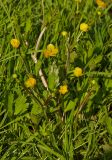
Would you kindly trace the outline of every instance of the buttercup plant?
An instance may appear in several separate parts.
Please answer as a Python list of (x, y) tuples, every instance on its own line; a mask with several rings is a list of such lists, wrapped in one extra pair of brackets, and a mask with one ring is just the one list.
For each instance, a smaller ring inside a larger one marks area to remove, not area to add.
[[(108, 0), (58, 0), (54, 1), (52, 0), (31, 1), (22, 0), (17, 4), (14, 0), (0, 1), (1, 30), (0, 35), (0, 91), (0, 160), (7, 160), (25, 159), (30, 160), (78, 160), (89, 160), (93, 159), (110, 160), (112, 156), (112, 114), (111, 110), (112, 102), (112, 75), (111, 71), (112, 65), (112, 55), (111, 51), (112, 43), (112, 27), (111, 2)], [(28, 44), (25, 44), (27, 40)]]

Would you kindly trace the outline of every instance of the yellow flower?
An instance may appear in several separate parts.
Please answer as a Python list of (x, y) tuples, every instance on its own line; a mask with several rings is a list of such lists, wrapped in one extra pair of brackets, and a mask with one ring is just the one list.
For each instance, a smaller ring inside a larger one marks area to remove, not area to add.
[(64, 94), (68, 92), (68, 86), (66, 85), (62, 85), (64, 86), (60, 86), (59, 92), (61, 93), (59, 94)]
[(67, 36), (67, 32), (66, 31), (62, 31), (61, 34), (64, 38), (65, 37)]
[(74, 76), (79, 77), (83, 75), (82, 70), (81, 68), (77, 67), (73, 70), (73, 72)]
[(44, 56), (47, 58), (51, 56), (52, 58), (52, 56), (56, 56), (56, 55), (58, 52), (58, 48), (56, 48), (53, 44), (49, 44), (48, 46), (47, 44), (47, 49), (44, 50)]
[(96, 4), (101, 8), (106, 8), (107, 4), (101, 0), (96, 0)]
[(80, 30), (84, 32), (87, 32), (89, 28), (88, 24), (84, 23), (81, 23), (80, 26)]
[(11, 39), (10, 44), (11, 42), (11, 44), (14, 48), (18, 48), (20, 44), (20, 41), (17, 39)]
[(34, 88), (34, 87), (36, 84), (36, 79), (32, 77), (31, 77), (25, 81), (25, 86), (28, 88)]

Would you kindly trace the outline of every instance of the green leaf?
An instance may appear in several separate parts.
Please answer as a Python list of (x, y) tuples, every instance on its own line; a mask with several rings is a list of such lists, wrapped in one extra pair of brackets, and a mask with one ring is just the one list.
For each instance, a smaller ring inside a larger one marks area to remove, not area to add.
[(111, 64), (112, 62), (112, 52), (110, 52), (107, 56), (110, 62)]
[(37, 158), (33, 157), (28, 156), (30, 157), (26, 156), (24, 158), (23, 156), (21, 160), (37, 160), (35, 159)]
[(37, 115), (41, 113), (42, 111), (42, 109), (40, 105), (35, 102), (33, 102), (33, 106), (31, 112), (31, 114)]
[(75, 102), (71, 100), (70, 100), (68, 104), (67, 103), (67, 107), (65, 102), (65, 105), (66, 109), (65, 107), (64, 112), (70, 111), (71, 110), (75, 107), (76, 103), (77, 102)]
[(16, 160), (17, 158), (16, 157), (12, 157), (11, 160)]
[(42, 111), (42, 109), (40, 105), (35, 102), (33, 102), (33, 105), (30, 116), (31, 120), (34, 124), (38, 125), (38, 124), (43, 116)]
[(36, 146), (39, 146), (37, 147), (41, 149), (45, 152), (49, 152), (49, 153), (54, 155), (61, 160), (65, 160), (65, 158), (63, 157), (64, 156), (55, 151), (51, 148), (48, 146), (44, 144), (44, 145), (39, 144)]
[(97, 57), (92, 57), (92, 59), (89, 59), (91, 60), (87, 63), (86, 67), (88, 67), (88, 66), (92, 69), (94, 69), (98, 63), (100, 63), (102, 59), (102, 55), (98, 55)]
[(13, 108), (14, 96), (11, 92), (8, 96), (8, 113), (10, 117), (12, 116), (13, 112)]
[(7, 114), (9, 113), (6, 112), (3, 117), (1, 121), (0, 122), (0, 127), (2, 127), (5, 122), (7, 118)]
[(103, 58), (102, 55), (98, 55), (95, 59), (94, 57), (94, 60), (93, 60), (95, 64), (99, 64), (97, 63), (101, 62), (102, 58)]
[(87, 41), (87, 45), (86, 43), (88, 50), (88, 58), (92, 57), (94, 49), (94, 48), (91, 42), (89, 41)]
[(28, 106), (28, 104), (26, 102), (26, 97), (25, 97), (22, 95), (20, 95), (15, 101), (15, 110), (14, 114), (17, 115), (23, 113), (27, 110)]
[(112, 26), (111, 24), (108, 28), (108, 32), (111, 40), (112, 38)]
[[(73, 63), (74, 63), (74, 60), (78, 58), (78, 56), (75, 52), (71, 52), (70, 55), (70, 62)], [(64, 58), (65, 58), (65, 57), (64, 56)]]
[(59, 82), (59, 75), (58, 77), (59, 71), (57, 66), (54, 62), (49, 68), (48, 82), (49, 89), (54, 90), (55, 88), (55, 86), (56, 88)]
[(25, 31), (27, 32), (31, 30), (31, 19), (29, 18), (28, 20), (27, 18), (26, 25)]
[(38, 125), (41, 119), (41, 115), (37, 115), (31, 114), (30, 116), (32, 123)]
[(46, 90), (44, 90), (43, 93), (44, 98), (46, 98), (47, 99), (49, 95), (48, 91)]
[(107, 89), (111, 89), (112, 87), (112, 79), (106, 79), (105, 81), (105, 85)]
[(39, 73), (40, 67), (41, 69), (41, 64), (42, 64), (41, 60), (38, 60), (36, 64), (35, 65), (35, 71), (36, 73), (34, 74), (38, 75)]
[(108, 132), (112, 135), (112, 118), (111, 117), (107, 117), (106, 120), (106, 124)]

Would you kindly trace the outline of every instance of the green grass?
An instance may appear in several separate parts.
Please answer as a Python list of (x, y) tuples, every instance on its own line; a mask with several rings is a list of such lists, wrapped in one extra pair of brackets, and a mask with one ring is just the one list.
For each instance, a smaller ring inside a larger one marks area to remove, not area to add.
[[(104, 10), (98, 7), (94, 0), (82, 0), (80, 3), (75, 0), (42, 0), (38, 1), (30, 0), (14, 0), (0, 0), (0, 159), (3, 160), (77, 160), (108, 160), (112, 159), (112, 74), (112, 2), (107, 0), (108, 6)], [(54, 57), (45, 58), (43, 53), (49, 43), (51, 43), (59, 49), (59, 53)], [(36, 86), (30, 89), (25, 86), (25, 82), (31, 74), (36, 80)], [(13, 48), (9, 42), (14, 38), (20, 39), (20, 48)], [(73, 74), (74, 67), (80, 67), (83, 71), (83, 75), (79, 77), (75, 77)], [(80, 32), (80, 24), (84, 22), (88, 24), (89, 28), (88, 32)], [(68, 92), (63, 95), (59, 93), (60, 86), (65, 84), (68, 86)], [(44, 85), (39, 74), (40, 68), (42, 71), (45, 79), (48, 85), (46, 88)], [(61, 31), (67, 31), (67, 36), (62, 36)], [(36, 55), (37, 63), (31, 58)], [(102, 15), (97, 15), (99, 10)], [(13, 77), (16, 73), (17, 78)]]

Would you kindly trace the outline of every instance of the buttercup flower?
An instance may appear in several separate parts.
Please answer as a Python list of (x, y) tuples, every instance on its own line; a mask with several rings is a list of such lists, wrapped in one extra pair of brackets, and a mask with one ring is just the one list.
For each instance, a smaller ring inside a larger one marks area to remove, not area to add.
[(47, 58), (51, 56), (52, 58), (52, 56), (56, 56), (56, 55), (58, 52), (58, 48), (56, 48), (53, 44), (49, 44), (48, 46), (47, 44), (47, 49), (44, 50), (44, 56)]
[(64, 86), (60, 86), (59, 92), (61, 93), (59, 94), (64, 94), (68, 92), (68, 86), (66, 85), (62, 85)]
[(73, 70), (73, 72), (74, 76), (79, 77), (83, 75), (82, 70), (81, 68), (77, 67)]
[(10, 44), (11, 42), (11, 44), (14, 48), (18, 48), (20, 44), (20, 41), (17, 39), (11, 39)]
[(107, 4), (101, 0), (96, 0), (96, 4), (101, 8), (103, 8), (103, 9), (107, 7)]
[(25, 86), (28, 88), (34, 88), (34, 87), (36, 84), (36, 79), (32, 77), (31, 77), (25, 81)]
[(65, 37), (67, 36), (67, 32), (66, 31), (62, 31), (61, 34), (64, 38)]
[(80, 26), (80, 30), (84, 32), (87, 32), (89, 28), (88, 24), (84, 23), (81, 23)]

